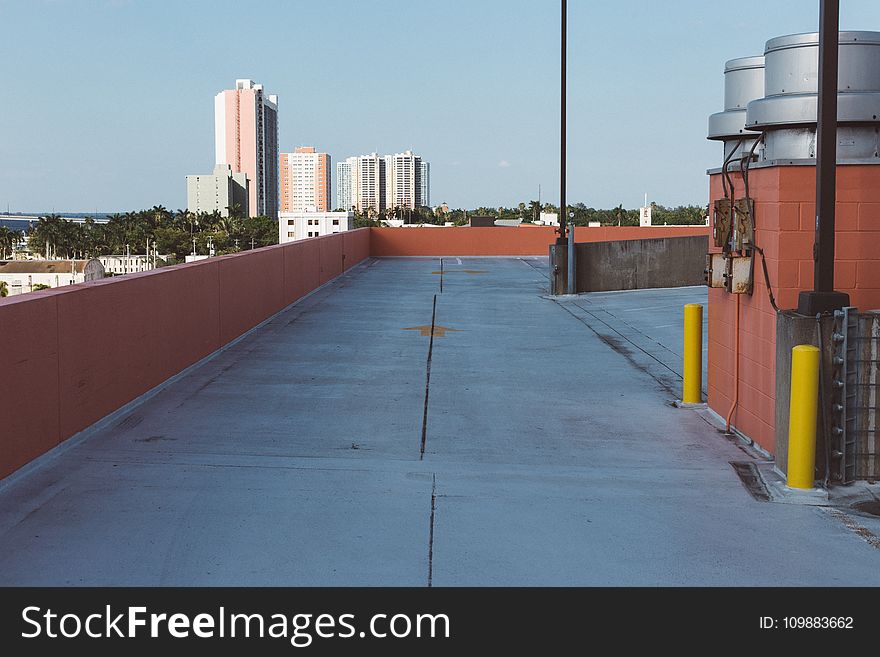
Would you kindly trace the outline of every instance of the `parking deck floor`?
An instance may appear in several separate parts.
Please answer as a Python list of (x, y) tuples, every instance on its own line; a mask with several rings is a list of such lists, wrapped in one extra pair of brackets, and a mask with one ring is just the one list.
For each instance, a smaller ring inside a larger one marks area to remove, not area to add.
[(755, 455), (717, 432), (704, 415), (670, 406), (679, 385), (682, 304), (706, 301), (704, 288), (589, 294), (567, 301), (547, 298), (546, 258), (443, 258), (372, 259), (291, 307), (108, 425), (47, 456), (0, 484), (0, 585), (880, 585), (880, 551), (827, 508), (756, 502), (739, 480), (729, 462), (752, 460)]

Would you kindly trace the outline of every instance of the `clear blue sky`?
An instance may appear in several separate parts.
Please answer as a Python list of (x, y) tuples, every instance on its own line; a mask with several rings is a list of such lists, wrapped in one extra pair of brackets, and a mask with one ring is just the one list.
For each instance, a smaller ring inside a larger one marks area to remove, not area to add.
[[(554, 0), (311, 0), (0, 0), (0, 72), (0, 210), (22, 211), (116, 211), (162, 204), (173, 209), (185, 206), (185, 174), (210, 172), (213, 164), (213, 96), (239, 78), (252, 78), (280, 97), (280, 149), (308, 144), (330, 152), (334, 160), (370, 151), (395, 152), (411, 147), (432, 163), (432, 203), (446, 202), (455, 207), (510, 205), (536, 197), (539, 183), (545, 200), (558, 202), (559, 3)], [(599, 207), (641, 205), (643, 191), (662, 204), (704, 203), (707, 195), (706, 168), (719, 164), (720, 145), (705, 140), (707, 115), (722, 108), (723, 66), (726, 59), (761, 53), (768, 37), (818, 29), (818, 0), (740, 0), (733, 4), (701, 0), (592, 2), (569, 0), (569, 200)], [(842, 0), (841, 29), (880, 30), (880, 1)]]

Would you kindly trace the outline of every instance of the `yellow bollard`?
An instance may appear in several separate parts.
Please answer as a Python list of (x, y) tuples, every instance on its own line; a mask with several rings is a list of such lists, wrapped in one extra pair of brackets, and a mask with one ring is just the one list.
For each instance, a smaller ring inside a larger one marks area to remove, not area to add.
[(814, 485), (815, 462), (820, 348), (810, 345), (799, 345), (792, 348), (791, 374), (787, 485), (792, 488), (811, 489)]
[(698, 404), (702, 402), (702, 328), (703, 307), (699, 304), (686, 304), (684, 308), (684, 330), (683, 385), (682, 402), (686, 404)]

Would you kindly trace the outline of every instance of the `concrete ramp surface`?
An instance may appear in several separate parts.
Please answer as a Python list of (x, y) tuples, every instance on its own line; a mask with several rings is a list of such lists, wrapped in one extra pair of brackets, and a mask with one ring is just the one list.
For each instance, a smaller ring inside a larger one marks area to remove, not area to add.
[(108, 426), (44, 458), (0, 484), (0, 585), (879, 585), (880, 551), (822, 508), (762, 503), (751, 498), (728, 463), (754, 457), (720, 435), (701, 415), (669, 406), (679, 379), (681, 306), (705, 300), (705, 289), (646, 290), (555, 301), (547, 298), (547, 258), (411, 258), (369, 260), (292, 307)]

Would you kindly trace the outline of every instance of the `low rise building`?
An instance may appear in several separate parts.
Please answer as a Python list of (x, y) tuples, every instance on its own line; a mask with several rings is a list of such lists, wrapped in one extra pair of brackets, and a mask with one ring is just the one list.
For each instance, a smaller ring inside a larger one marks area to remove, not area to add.
[(316, 237), (351, 230), (354, 226), (354, 212), (350, 211), (334, 212), (328, 212), (307, 211), (305, 212), (280, 212), (279, 229), (279, 243), (283, 243)]
[(454, 222), (445, 222), (441, 225), (432, 223), (405, 223), (405, 221), (401, 219), (385, 219), (380, 221), (381, 227), (402, 228), (433, 228), (450, 227), (454, 226)]
[(105, 275), (120, 275), (148, 271), (165, 264), (167, 260), (168, 256), (149, 255), (122, 255), (112, 255), (98, 256), (98, 259), (104, 267)]
[(468, 227), (496, 227), (496, 217), (491, 215), (468, 215)]
[(222, 216), (229, 216), (229, 207), (237, 206), (241, 216), (249, 216), (249, 181), (244, 172), (234, 173), (230, 165), (226, 164), (217, 164), (212, 175), (186, 175), (187, 197), (187, 210), (191, 212), (200, 212), (211, 213), (216, 211)]
[(5, 282), (9, 296), (33, 291), (36, 286), (47, 286), (51, 288), (101, 279), (105, 276), (104, 268), (100, 261), (96, 259), (87, 260), (12, 260), (0, 261), (0, 281)]
[(559, 220), (557, 212), (551, 212), (541, 211), (539, 217), (538, 223), (542, 225), (549, 226), (559, 226)]

